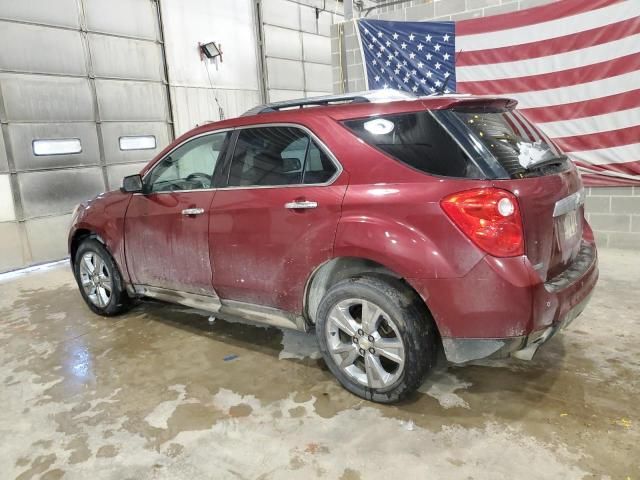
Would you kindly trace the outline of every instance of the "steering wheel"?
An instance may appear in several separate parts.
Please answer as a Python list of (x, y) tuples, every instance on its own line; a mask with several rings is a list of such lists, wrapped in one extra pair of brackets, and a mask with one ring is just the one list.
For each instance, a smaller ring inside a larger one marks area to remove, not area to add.
[(210, 187), (212, 180), (212, 175), (209, 175), (205, 173), (199, 172), (195, 172), (188, 175), (185, 180), (189, 182), (198, 181), (204, 186), (209, 185)]

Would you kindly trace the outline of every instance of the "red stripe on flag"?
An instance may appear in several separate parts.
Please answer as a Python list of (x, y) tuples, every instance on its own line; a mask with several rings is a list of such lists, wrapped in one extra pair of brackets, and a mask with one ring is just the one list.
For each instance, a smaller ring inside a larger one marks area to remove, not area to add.
[(636, 17), (616, 23), (573, 34), (541, 41), (491, 49), (466, 52), (462, 52), (456, 56), (456, 66), (471, 66), (516, 61), (553, 55), (590, 47), (618, 40), (628, 36), (640, 33), (640, 18)]
[(635, 180), (617, 177), (601, 175), (590, 174), (581, 172), (581, 177), (583, 181), (584, 186), (591, 187), (600, 187), (623, 186), (628, 186), (639, 185), (639, 181)]
[(463, 20), (456, 23), (456, 35), (460, 36), (492, 32), (502, 30), (532, 25), (562, 18), (569, 17), (581, 13), (602, 8), (612, 4), (618, 3), (619, 0), (564, 0), (516, 12), (508, 13), (482, 18)]
[(575, 164), (586, 169), (590, 170), (592, 172), (597, 172), (599, 171), (606, 172), (604, 173), (613, 171), (628, 175), (640, 175), (640, 161), (634, 161), (617, 163), (613, 163), (598, 165), (587, 164), (583, 162), (574, 161)]
[(554, 138), (554, 142), (565, 152), (573, 152), (615, 147), (637, 143), (640, 138), (640, 125), (636, 125), (631, 127), (576, 136), (558, 137)]
[(479, 81), (458, 82), (456, 87), (458, 92), (482, 95), (499, 93), (503, 94), (536, 91), (569, 86), (586, 83), (616, 76), (635, 71), (640, 69), (640, 53), (636, 53), (598, 63), (580, 67), (543, 74), (504, 79)]
[(540, 107), (519, 109), (527, 118), (534, 122), (541, 123), (574, 119), (605, 114), (640, 107), (640, 89), (638, 89), (614, 95), (596, 98), (578, 102)]

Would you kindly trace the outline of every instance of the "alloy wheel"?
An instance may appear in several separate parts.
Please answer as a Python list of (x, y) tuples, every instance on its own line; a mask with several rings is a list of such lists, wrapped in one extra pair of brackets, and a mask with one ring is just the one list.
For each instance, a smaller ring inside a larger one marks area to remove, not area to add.
[(98, 307), (103, 308), (109, 304), (112, 293), (112, 280), (107, 266), (103, 258), (97, 252), (89, 251), (84, 254), (81, 258), (79, 268), (82, 286), (87, 296), (92, 303)]
[(326, 323), (325, 333), (329, 352), (336, 365), (350, 378), (367, 387), (379, 389), (389, 387), (399, 379), (404, 369), (405, 349), (398, 329), (392, 318), (380, 307), (372, 302), (361, 299), (346, 299), (337, 303), (331, 310)]

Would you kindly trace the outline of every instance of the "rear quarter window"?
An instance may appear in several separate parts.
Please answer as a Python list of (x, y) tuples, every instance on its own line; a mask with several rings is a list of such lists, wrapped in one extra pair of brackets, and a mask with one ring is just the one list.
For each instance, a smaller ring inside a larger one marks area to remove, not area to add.
[(425, 173), (440, 176), (464, 178), (483, 178), (483, 174), (473, 160), (469, 158), (455, 140), (428, 111), (422, 112), (391, 115), (344, 121), (344, 125), (356, 135), (367, 143), (406, 165)]

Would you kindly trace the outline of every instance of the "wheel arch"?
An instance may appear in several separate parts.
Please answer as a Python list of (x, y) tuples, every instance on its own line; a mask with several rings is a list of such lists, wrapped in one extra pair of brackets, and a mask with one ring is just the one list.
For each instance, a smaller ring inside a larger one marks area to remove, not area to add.
[[(304, 315), (311, 324), (315, 324), (317, 311), (322, 299), (331, 286), (345, 279), (359, 277), (366, 275), (373, 275), (393, 278), (401, 283), (415, 294), (420, 302), (433, 318), (432, 312), (428, 305), (426, 296), (417, 291), (415, 287), (401, 275), (390, 268), (372, 259), (361, 257), (350, 257), (346, 256), (332, 258), (319, 266), (312, 272), (305, 287), (304, 304)], [(437, 331), (437, 325), (434, 320), (434, 325)]]

